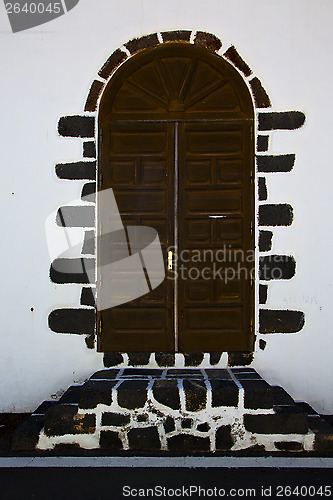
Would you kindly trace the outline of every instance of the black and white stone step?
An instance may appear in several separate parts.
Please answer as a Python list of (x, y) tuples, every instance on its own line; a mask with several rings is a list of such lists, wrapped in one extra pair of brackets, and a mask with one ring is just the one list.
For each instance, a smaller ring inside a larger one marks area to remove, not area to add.
[(71, 386), (57, 402), (44, 402), (29, 419), (20, 426), (14, 434), (12, 448), (16, 451), (50, 450), (63, 445), (79, 446), (83, 449), (97, 449), (109, 451), (156, 451), (189, 453), (196, 452), (236, 452), (244, 450), (255, 450), (264, 452), (333, 451), (333, 428), (327, 423), (306, 403), (296, 403), (282, 387), (270, 385), (252, 368), (212, 369), (127, 369), (102, 369), (80, 386)]

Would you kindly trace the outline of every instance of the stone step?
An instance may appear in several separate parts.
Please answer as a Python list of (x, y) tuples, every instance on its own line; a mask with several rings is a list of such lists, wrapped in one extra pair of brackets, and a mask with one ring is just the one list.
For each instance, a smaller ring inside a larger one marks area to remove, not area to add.
[(295, 405), (289, 405), (287, 406), (274, 406), (274, 414), (245, 414), (244, 419), (245, 429), (250, 432), (257, 434), (307, 434), (309, 429), (308, 418), (307, 414)]
[(124, 369), (105, 369), (95, 373), (84, 384), (70, 386), (58, 401), (46, 401), (39, 406), (33, 415), (18, 428), (14, 434), (12, 448), (16, 451), (32, 451), (38, 449), (40, 442), (43, 450), (69, 444), (86, 448), (109, 450), (191, 452), (237, 451), (246, 449), (259, 451), (332, 451), (333, 428), (327, 423), (306, 403), (296, 403), (282, 387), (269, 385), (253, 368), (211, 369), (146, 369), (128, 368)]

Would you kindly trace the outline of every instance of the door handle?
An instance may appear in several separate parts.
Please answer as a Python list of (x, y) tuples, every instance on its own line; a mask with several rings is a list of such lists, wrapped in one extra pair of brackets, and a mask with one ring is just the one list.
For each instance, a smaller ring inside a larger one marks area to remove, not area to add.
[(168, 251), (168, 270), (172, 270), (173, 266), (173, 253), (172, 251)]

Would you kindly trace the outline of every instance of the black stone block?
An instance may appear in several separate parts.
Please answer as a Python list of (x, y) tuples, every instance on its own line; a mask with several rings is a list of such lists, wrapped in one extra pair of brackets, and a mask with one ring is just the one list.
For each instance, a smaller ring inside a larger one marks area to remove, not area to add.
[(154, 369), (138, 368), (137, 369), (133, 368), (125, 368), (121, 376), (122, 377), (141, 377), (145, 378), (149, 377), (158, 378), (162, 375), (163, 371), (158, 369)]
[(270, 251), (272, 247), (272, 241), (273, 233), (270, 231), (259, 231), (259, 251), (261, 252)]
[(267, 342), (265, 340), (261, 339), (259, 341), (259, 347), (262, 351), (263, 350), (266, 348)]
[(83, 157), (92, 158), (96, 158), (96, 148), (95, 141), (87, 141), (83, 143)]
[(181, 423), (182, 428), (184, 429), (188, 429), (192, 427), (192, 423), (193, 423), (192, 419), (186, 418), (188, 419), (183, 419)]
[(290, 279), (295, 276), (296, 268), (296, 263), (294, 257), (285, 255), (269, 255), (265, 256), (259, 256), (259, 279), (267, 281), (277, 279)]
[(185, 378), (198, 379), (202, 379), (204, 378), (202, 373), (201, 370), (197, 369), (191, 369), (193, 370), (185, 369), (169, 369), (166, 374), (167, 378)]
[(128, 352), (129, 364), (129, 365), (134, 366), (143, 366), (148, 364), (149, 362), (150, 357), (150, 353), (144, 352)]
[(259, 206), (259, 225), (264, 226), (288, 226), (292, 224), (293, 218), (293, 211), (292, 207), (288, 204), (265, 204)]
[(94, 307), (95, 305), (95, 289), (93, 289), (89, 287), (85, 288), (83, 288), (81, 292), (81, 296), (80, 301), (81, 305), (91, 306)]
[(58, 226), (67, 227), (95, 227), (95, 206), (64, 206), (59, 208), (56, 218), (56, 222)]
[(103, 450), (122, 450), (123, 448), (122, 442), (117, 432), (111, 431), (101, 431), (100, 436), (100, 448)]
[(215, 379), (230, 380), (231, 378), (230, 374), (229, 374), (228, 370), (224, 369), (219, 369), (209, 368), (204, 370), (207, 375), (208, 379)]
[(269, 384), (263, 380), (242, 380), (241, 383), (244, 389), (244, 404), (245, 408), (258, 409), (260, 408), (265, 409), (269, 409), (273, 407), (273, 393)]
[(103, 413), (102, 418), (102, 425), (105, 426), (124, 426), (130, 423), (130, 416), (128, 415), (118, 414), (114, 413), (110, 413), (106, 412), (108, 413)]
[(112, 401), (112, 388), (116, 385), (117, 381), (113, 380), (108, 381), (100, 380), (90, 380), (82, 386), (80, 397), (79, 407), (85, 409), (91, 409), (95, 408), (99, 404), (111, 405)]
[(257, 138), (257, 151), (260, 152), (264, 152), (268, 150), (269, 144), (269, 136), (267, 135), (258, 135)]
[(86, 334), (93, 334), (95, 330), (95, 310), (91, 309), (57, 309), (59, 310), (52, 311), (49, 316), (49, 326), (52, 331), (59, 333)]
[(252, 74), (252, 71), (248, 65), (242, 58), (234, 46), (231, 46), (223, 55), (237, 67), (244, 75), (248, 77)]
[(173, 418), (171, 417), (167, 417), (163, 425), (164, 427), (165, 432), (167, 433), (171, 432), (175, 430), (175, 423)]
[(256, 456), (265, 455), (266, 450), (264, 445), (260, 445), (256, 444), (257, 445), (253, 445), (246, 448), (246, 454), (251, 456), (252, 455)]
[(105, 367), (111, 367), (116, 366), (123, 363), (124, 361), (122, 354), (117, 352), (106, 352), (105, 354), (104, 352), (103, 362)]
[(276, 414), (254, 415), (244, 414), (244, 424), (246, 429), (250, 432), (261, 434), (307, 434), (308, 428), (307, 416), (303, 414)]
[(153, 395), (156, 400), (161, 404), (172, 409), (176, 410), (180, 409), (180, 399), (178, 385), (177, 380), (155, 380), (153, 387)]
[(90, 434), (95, 432), (96, 420), (95, 415), (91, 414), (83, 415), (78, 413), (77, 406), (73, 405), (64, 405), (60, 404), (50, 408), (47, 412), (45, 418), (44, 432), (48, 436), (59, 436), (67, 434)]
[(144, 49), (145, 48), (155, 46), (159, 44), (159, 41), (156, 33), (153, 34), (134, 39), (126, 43), (125, 46), (130, 53), (133, 54), (140, 50)]
[(255, 77), (249, 81), (250, 87), (251, 85), (252, 93), (254, 98), (255, 104), (257, 108), (266, 108), (271, 106), (271, 103), (269, 97), (267, 93), (263, 87), (260, 81), (257, 77)]
[(258, 172), (266, 173), (283, 172), (290, 172), (294, 166), (295, 160), (295, 154), (288, 154), (284, 155), (261, 155), (256, 157)]
[(274, 411), (276, 414), (289, 415), (303, 415), (307, 422), (307, 417), (308, 415), (306, 411), (301, 407), (293, 403), (294, 404), (284, 405), (275, 405), (274, 407)]
[(78, 137), (87, 138), (94, 137), (95, 129), (95, 121), (94, 117), (86, 116), (66, 116), (60, 118), (58, 126), (58, 131), (61, 136), (68, 137)]
[(238, 381), (247, 380), (262, 380), (261, 376), (255, 371), (250, 371), (252, 372), (246, 372), (234, 373), (234, 374)]
[(198, 437), (188, 434), (178, 434), (180, 435), (173, 436), (168, 439), (168, 447), (169, 451), (174, 452), (179, 452), (184, 453), (184, 449), (187, 453), (191, 452), (210, 451), (210, 439), (207, 437)]
[(210, 353), (209, 354), (209, 361), (212, 366), (216, 365), (220, 362), (222, 354), (224, 353), (220, 352), (212, 352)]
[(228, 355), (228, 366), (237, 366), (241, 365), (243, 366), (247, 366), (251, 364), (253, 360), (253, 354), (251, 351), (250, 353), (246, 352), (229, 352)]
[(101, 69), (100, 69), (98, 73), (102, 78), (107, 79), (111, 74), (123, 61), (127, 59), (127, 54), (119, 49), (118, 49), (114, 52), (113, 52)]
[(98, 379), (103, 380), (112, 380), (116, 379), (119, 373), (119, 370), (115, 369), (112, 369), (108, 370), (101, 370), (92, 375), (90, 378), (92, 380)]
[(251, 373), (257, 373), (255, 369), (254, 368), (246, 367), (233, 367), (232, 369), (231, 367), (231, 372), (236, 375), (238, 374)]
[(183, 385), (185, 394), (186, 404), (186, 410), (193, 412), (199, 411), (205, 408), (206, 404), (207, 396), (207, 389), (205, 385), (204, 381), (199, 380), (195, 380), (183, 379)]
[(60, 179), (75, 180), (96, 180), (96, 161), (84, 161), (82, 162), (77, 162), (61, 164), (57, 164), (55, 168), (56, 174)]
[(232, 449), (231, 448), (234, 444), (234, 442), (231, 435), (231, 426), (229, 425), (225, 425), (227, 426), (222, 426), (217, 429), (216, 434), (216, 450), (220, 451), (224, 451)]
[(267, 192), (266, 179), (263, 177), (259, 177), (258, 182), (258, 189), (259, 201), (266, 201), (267, 199)]
[(73, 456), (80, 454), (80, 450), (82, 450), (79, 445), (80, 444), (74, 443), (69, 443), (63, 444), (65, 443), (59, 443), (61, 444), (56, 444), (53, 448), (53, 452), (54, 452), (56, 456), (64, 456), (68, 455), (70, 456), (75, 455)]
[(197, 430), (201, 432), (208, 432), (210, 429), (210, 425), (206, 422), (202, 423), (201, 423), (197, 425)]
[(98, 80), (94, 80), (91, 86), (87, 99), (85, 106), (85, 111), (94, 112), (95, 110), (96, 112), (98, 99), (100, 95), (105, 84), (105, 83)]
[(282, 387), (278, 386), (271, 386), (271, 391), (273, 395), (273, 401), (274, 405), (278, 406), (279, 405), (291, 405), (295, 404), (293, 399)]
[(176, 31), (164, 32), (161, 33), (163, 41), (164, 42), (181, 41), (185, 41), (189, 42), (190, 41), (191, 31), (181, 30)]
[[(297, 401), (299, 402), (295, 402), (296, 406), (309, 415), (314, 416), (318, 415), (318, 414), (308, 403)], [(279, 403), (281, 404), (285, 404), (285, 403)], [(292, 401), (294, 402), (293, 399)]]
[(44, 423), (45, 415), (32, 415), (19, 426), (14, 433), (12, 439), (12, 444), (11, 446), (13, 451), (34, 451), (38, 442), (40, 433), (43, 427)]
[(66, 391), (61, 397), (59, 400), (59, 403), (64, 404), (74, 404), (78, 405), (80, 399), (81, 387), (82, 386), (70, 386)]
[(94, 276), (95, 264), (95, 259), (91, 258), (60, 258), (54, 260), (50, 268), (50, 278), (52, 282), (64, 284), (65, 283), (70, 283), (85, 284), (90, 283), (88, 275)]
[(57, 402), (59, 401), (45, 401), (39, 405), (37, 409), (34, 411), (34, 415), (44, 415), (48, 409), (52, 406), (59, 403)]
[(167, 367), (174, 366), (175, 364), (175, 355), (172, 353), (160, 352), (156, 352), (155, 355), (155, 360), (158, 366), (163, 367)]
[(194, 41), (195, 44), (200, 45), (214, 52), (219, 51), (222, 46), (222, 44), (219, 38), (212, 34), (200, 31), (198, 31), (195, 36)]
[(96, 337), (94, 333), (93, 335), (89, 335), (85, 337), (85, 343), (88, 349), (94, 349), (95, 347), (95, 341)]
[(83, 189), (82, 187), (81, 197), (83, 200), (83, 201), (95, 203), (96, 199), (96, 182), (90, 182), (92, 183), (88, 183), (84, 184)]
[(210, 380), (212, 391), (212, 407), (229, 406), (237, 407), (238, 403), (238, 388), (236, 384), (231, 380)]
[(137, 428), (131, 429), (128, 433), (129, 446), (130, 450), (148, 451), (159, 450), (161, 449), (161, 445), (159, 436), (158, 431), (156, 427), (147, 427), (145, 428)]
[[(333, 428), (333, 414), (320, 414), (320, 417)], [(317, 413), (308, 405), (311, 409), (316, 416), (317, 414)], [(309, 412), (306, 408), (306, 411), (309, 415)], [(310, 415), (314, 416), (313, 414)]]
[(300, 331), (303, 327), (305, 322), (304, 313), (300, 311), (288, 310), (277, 310), (261, 309), (259, 312), (259, 329), (260, 333), (266, 334), (275, 333), (294, 333)]
[(267, 300), (268, 291), (268, 287), (269, 286), (260, 284), (259, 287), (259, 303), (262, 304), (266, 304)]
[(133, 409), (138, 408), (142, 408), (146, 404), (147, 398), (147, 390), (148, 382), (143, 380), (124, 380), (120, 385), (117, 390), (118, 396), (118, 403), (122, 408)]
[(308, 418), (309, 424), (309, 428), (313, 431), (315, 435), (314, 450), (323, 453), (333, 453), (333, 427), (323, 420), (318, 416), (309, 416)]
[(305, 120), (305, 114), (299, 111), (289, 111), (287, 112), (279, 112), (259, 113), (259, 131), (282, 130), (292, 130), (300, 128), (304, 124)]
[(149, 421), (149, 417), (148, 414), (141, 414), (137, 415), (137, 421), (140, 422), (147, 422)]
[(279, 441), (281, 442), (275, 442), (274, 444), (277, 449), (283, 451), (303, 451), (303, 446), (301, 443), (297, 442)]
[(202, 363), (204, 356), (204, 354), (202, 353), (192, 352), (194, 353), (184, 353), (185, 365), (186, 367), (191, 366), (198, 366)]

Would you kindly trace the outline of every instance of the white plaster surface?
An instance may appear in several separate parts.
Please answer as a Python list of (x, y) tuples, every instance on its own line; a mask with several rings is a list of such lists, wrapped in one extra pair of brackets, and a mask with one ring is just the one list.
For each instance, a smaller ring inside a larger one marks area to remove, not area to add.
[(267, 89), (275, 111), (300, 110), (305, 112), (308, 120), (303, 128), (295, 132), (276, 131), (271, 134), (271, 150), (275, 153), (297, 153), (297, 160), (292, 174), (268, 174), (269, 202), (289, 202), (294, 206), (295, 220), (292, 227), (274, 230), (273, 251), (293, 254), (297, 262), (297, 275), (290, 281), (270, 285), (268, 308), (286, 308), (302, 310), (306, 315), (306, 325), (299, 334), (265, 336), (267, 348), (256, 353), (253, 365), (268, 382), (281, 385), (296, 399), (306, 400), (320, 412), (333, 413), (333, 402), (331, 384), (333, 368), (331, 357), (333, 352), (332, 315), (333, 284), (331, 215), (333, 207), (332, 189), (333, 171), (331, 164), (332, 68), (329, 57), (332, 50), (331, 22), (333, 7), (331, 0), (282, 0), (278, 2), (263, 0), (208, 0), (204, 3), (194, 0), (124, 0), (120, 2), (83, 0), (69, 13), (41, 27), (15, 34), (11, 33), (4, 6), (0, 5), (1, 103), (2, 122), (1, 143), (1, 191), (2, 237), (1, 242), (2, 270), (1, 304), (0, 411), (33, 411), (41, 401), (56, 395), (74, 382), (83, 380), (102, 367), (102, 355), (87, 349), (83, 337), (50, 332), (46, 322), (51, 309), (78, 306), (80, 286), (58, 286), (51, 283), (48, 276), (50, 263), (44, 231), (45, 220), (51, 212), (79, 196), (82, 182), (57, 180), (53, 166), (58, 162), (74, 161), (82, 158), (81, 139), (62, 139), (56, 134), (59, 116), (81, 113), (92, 81), (110, 53), (132, 38), (163, 30), (184, 29), (209, 31), (220, 37), (226, 50), (233, 43)]

